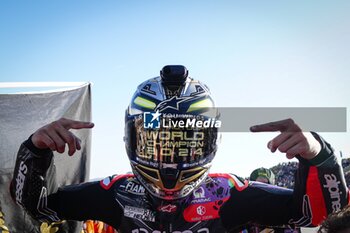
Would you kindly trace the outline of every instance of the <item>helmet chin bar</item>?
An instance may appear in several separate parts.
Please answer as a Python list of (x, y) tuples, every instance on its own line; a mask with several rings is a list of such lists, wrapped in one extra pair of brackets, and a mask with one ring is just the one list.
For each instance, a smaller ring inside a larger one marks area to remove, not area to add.
[(135, 165), (131, 164), (134, 173), (137, 178), (145, 187), (152, 195), (158, 198), (166, 200), (174, 200), (186, 197), (198, 186), (205, 180), (209, 172), (210, 164), (208, 164), (203, 167), (197, 167), (181, 171), (174, 188), (170, 189), (165, 188), (158, 170), (141, 165)]

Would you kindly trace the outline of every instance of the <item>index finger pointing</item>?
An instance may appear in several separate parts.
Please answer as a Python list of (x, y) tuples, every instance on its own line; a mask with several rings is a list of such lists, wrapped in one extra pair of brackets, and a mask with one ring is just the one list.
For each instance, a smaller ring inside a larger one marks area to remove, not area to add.
[(68, 130), (69, 129), (76, 129), (93, 128), (94, 126), (95, 125), (91, 122), (79, 121), (77, 121), (63, 118), (59, 120), (62, 122), (62, 126)]
[(286, 119), (284, 120), (276, 121), (263, 124), (255, 125), (251, 127), (250, 128), (251, 132), (265, 132), (286, 131), (290, 128), (295, 124), (293, 120), (291, 119)]

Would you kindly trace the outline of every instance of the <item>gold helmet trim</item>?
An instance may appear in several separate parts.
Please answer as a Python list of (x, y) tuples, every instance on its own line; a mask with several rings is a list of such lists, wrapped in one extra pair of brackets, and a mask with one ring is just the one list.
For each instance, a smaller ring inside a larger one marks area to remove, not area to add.
[[(208, 169), (207, 167), (198, 167), (185, 170), (181, 171), (178, 179), (174, 188), (173, 189), (169, 189), (165, 188), (163, 183), (158, 169), (145, 166), (141, 165), (135, 165), (135, 168), (138, 173), (143, 177), (154, 184), (161, 189), (167, 191), (176, 191), (180, 190), (187, 184), (201, 177)], [(154, 176), (153, 176), (149, 174), (154, 174)], [(190, 174), (193, 173), (193, 175)]]

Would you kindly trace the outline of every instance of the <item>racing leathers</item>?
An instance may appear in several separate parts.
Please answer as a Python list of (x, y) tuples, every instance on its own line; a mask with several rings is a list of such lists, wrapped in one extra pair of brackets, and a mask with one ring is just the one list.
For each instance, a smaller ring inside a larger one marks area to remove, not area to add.
[(99, 181), (61, 187), (57, 191), (54, 184), (52, 159), (53, 154), (49, 149), (42, 150), (35, 148), (30, 138), (22, 144), (19, 150), (14, 173), (14, 177), (11, 186), (11, 193), (16, 202), (24, 207), (33, 217), (42, 221), (57, 221), (61, 219), (77, 220), (81, 221), (91, 219), (102, 221), (112, 226), (121, 233), (211, 233), (234, 232), (254, 226), (274, 226), (287, 225), (292, 227), (297, 226), (317, 226), (329, 213), (339, 210), (348, 203), (349, 197), (342, 170), (330, 145), (313, 132), (314, 137), (321, 143), (322, 148), (319, 154), (312, 160), (306, 160), (299, 157), (299, 167), (296, 174), (294, 190), (287, 189), (257, 182), (249, 182), (231, 174), (210, 174), (204, 182), (187, 197), (174, 201), (168, 201), (153, 197), (147, 191), (132, 174), (112, 176)]

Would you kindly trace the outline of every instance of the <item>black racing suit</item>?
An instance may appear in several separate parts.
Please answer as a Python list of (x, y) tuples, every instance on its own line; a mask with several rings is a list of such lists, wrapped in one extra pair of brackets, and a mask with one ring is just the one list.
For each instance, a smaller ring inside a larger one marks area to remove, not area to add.
[(291, 190), (257, 182), (249, 182), (229, 174), (212, 174), (190, 195), (178, 201), (166, 201), (155, 198), (130, 174), (108, 177), (101, 181), (61, 187), (55, 193), (48, 187), (53, 187), (51, 170), (53, 153), (49, 150), (40, 150), (34, 147), (30, 139), (24, 142), (19, 150), (11, 188), (11, 194), (18, 204), (23, 205), (34, 218), (44, 221), (57, 221), (61, 219), (78, 220), (86, 220), (91, 219), (100, 220), (112, 226), (121, 233), (129, 232), (136, 233), (210, 233), (235, 232), (253, 226), (277, 226), (281, 225), (298, 226), (316, 226), (331, 212), (339, 210), (348, 203), (348, 192), (344, 179), (342, 169), (337, 160), (330, 145), (316, 134), (313, 135), (321, 142), (322, 149), (318, 156), (309, 162), (299, 157), (299, 166), (295, 179), (295, 189)]

